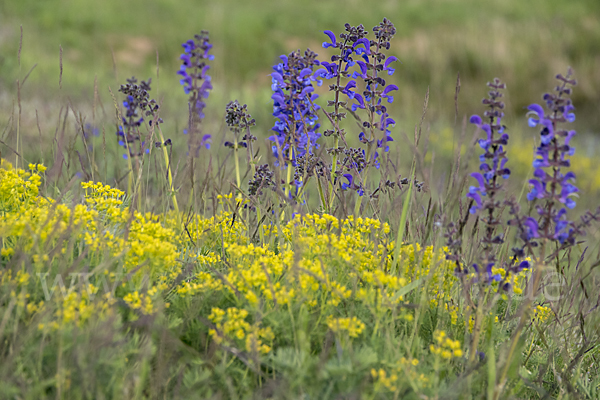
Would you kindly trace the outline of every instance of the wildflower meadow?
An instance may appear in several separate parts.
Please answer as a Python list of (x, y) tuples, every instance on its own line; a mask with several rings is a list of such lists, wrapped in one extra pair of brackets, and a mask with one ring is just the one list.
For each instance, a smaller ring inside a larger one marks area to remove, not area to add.
[[(209, 31), (190, 32), (184, 43), (171, 43), (179, 49), (177, 87), (168, 88), (157, 57), (156, 76), (122, 78), (119, 87), (93, 87), (111, 100), (103, 106), (95, 103), (89, 116), (68, 99), (60, 110), (50, 149), (41, 149), (21, 123), (21, 91), (29, 75), (21, 74), (17, 82), (17, 113), (8, 121), (9, 136), (2, 136), (0, 174), (0, 399), (600, 399), (599, 219), (597, 162), (576, 144), (578, 71), (567, 66), (549, 76), (555, 83), (529, 100), (517, 116), (506, 117), (511, 80), (493, 76), (480, 82), (477, 105), (459, 117), (461, 76), (451, 82), (458, 135), (442, 130), (437, 137), (426, 124), (432, 107), (429, 87), (414, 102), (420, 104), (411, 130), (404, 129), (394, 106), (406, 100), (399, 80), (405, 59), (393, 46), (399, 27), (385, 17), (374, 26), (343, 24), (321, 28), (319, 47), (287, 48), (267, 69), (268, 113), (257, 110), (257, 103), (240, 96), (214, 105), (220, 85), (213, 80), (220, 51)], [(177, 92), (183, 117), (176, 122), (162, 105), (171, 92)], [(97, 123), (101, 108), (109, 123)], [(59, 81), (62, 85), (63, 58), (61, 46)], [(64, 126), (74, 125), (72, 136)]]

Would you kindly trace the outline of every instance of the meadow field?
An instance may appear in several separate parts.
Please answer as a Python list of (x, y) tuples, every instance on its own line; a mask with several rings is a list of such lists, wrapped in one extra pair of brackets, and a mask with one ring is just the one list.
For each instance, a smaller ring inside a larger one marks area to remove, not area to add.
[(600, 298), (598, 294), (600, 257), (600, 167), (600, 2), (588, 0), (566, 2), (551, 0), (486, 2), (467, 0), (351, 1), (156, 1), (10, 0), (0, 3), (0, 399), (16, 399), (584, 399), (600, 399)]

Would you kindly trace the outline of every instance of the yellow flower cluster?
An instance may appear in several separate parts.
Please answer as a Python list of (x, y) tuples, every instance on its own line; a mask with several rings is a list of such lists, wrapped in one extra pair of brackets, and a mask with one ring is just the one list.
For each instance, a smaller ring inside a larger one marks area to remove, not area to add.
[(274, 335), (270, 327), (262, 328), (256, 323), (252, 325), (245, 321), (249, 313), (244, 309), (240, 309), (235, 307), (231, 307), (226, 310), (218, 308), (212, 308), (209, 320), (215, 324), (215, 328), (208, 331), (216, 343), (220, 343), (226, 340), (232, 341), (235, 343), (243, 343), (246, 350), (250, 352), (266, 354), (271, 351), (271, 347), (264, 342), (272, 343), (274, 339)]
[(370, 372), (375, 385), (375, 392), (387, 391), (394, 392), (398, 390), (398, 385), (401, 379), (407, 379), (413, 388), (421, 388), (426, 387), (429, 382), (429, 378), (423, 373), (418, 372), (419, 360), (415, 358), (409, 359), (401, 356), (400, 360), (395, 362), (389, 366), (389, 372), (382, 368), (372, 368)]
[[(102, 296), (98, 295), (98, 289), (91, 284), (85, 289), (88, 289), (81, 292), (72, 291), (63, 298), (62, 303), (56, 314), (57, 319), (51, 323), (52, 328), (57, 329), (70, 323), (74, 323), (79, 327), (92, 318), (101, 321), (113, 314), (114, 310), (112, 306), (116, 300), (108, 293)], [(95, 299), (96, 295), (100, 299)]]
[(377, 369), (371, 369), (371, 375), (376, 385), (375, 390), (378, 391), (379, 387), (377, 386), (381, 386), (394, 393), (397, 390), (396, 383), (398, 380), (398, 375), (395, 373), (388, 375), (385, 370), (381, 369), (375, 370)]
[(147, 294), (140, 295), (138, 291), (132, 292), (134, 293), (129, 293), (122, 298), (131, 308), (135, 310), (140, 310), (144, 314), (148, 315), (153, 313), (153, 306), (151, 297)]
[(444, 305), (445, 310), (448, 314), (450, 316), (450, 320), (452, 325), (457, 325), (458, 321), (458, 314), (459, 310), (458, 306), (448, 302), (447, 301)]
[[(455, 296), (460, 295), (458, 282), (453, 273), (454, 265), (445, 260), (445, 249), (400, 244), (399, 259), (394, 262), (396, 245), (390, 238), (389, 224), (368, 218), (339, 219), (331, 215), (297, 214), (289, 221), (262, 225), (264, 236), (271, 239), (262, 244), (252, 243), (250, 230), (239, 213), (246, 212), (231, 195), (220, 196), (220, 209), (209, 219), (199, 215), (184, 217), (169, 213), (163, 216), (132, 211), (123, 192), (100, 183), (90, 182), (81, 183), (85, 193), (84, 204), (69, 206), (40, 198), (38, 189), (44, 167), (32, 166), (29, 172), (20, 171), (3, 162), (0, 174), (7, 178), (0, 183), (0, 201), (4, 211), (0, 224), (3, 258), (10, 260), (16, 249), (28, 255), (36, 271), (53, 273), (62, 264), (71, 265), (78, 255), (84, 255), (90, 269), (97, 269), (110, 283), (121, 282), (114, 293), (100, 293), (101, 279), (93, 280), (56, 300), (57, 313), (39, 323), (42, 330), (84, 325), (93, 319), (100, 320), (116, 312), (115, 302), (120, 298), (136, 314), (154, 314), (164, 299), (172, 304), (194, 304), (212, 298), (220, 299), (219, 306), (212, 307), (208, 318), (214, 325), (208, 332), (214, 342), (228, 344), (255, 354), (271, 353), (275, 337), (266, 315), (298, 306), (318, 316), (318, 327), (357, 340), (368, 330), (366, 321), (375, 321), (373, 332), (381, 331), (383, 325), (404, 324), (414, 318), (406, 297), (418, 302), (421, 295), (407, 286), (419, 281), (431, 307), (445, 308), (453, 325), (461, 323)], [(372, 375), (378, 386), (394, 392), (406, 375), (414, 385), (425, 385), (427, 380), (417, 372), (418, 359), (404, 360), (400, 363), (373, 370)], [(11, 286), (21, 305), (32, 317), (50, 305), (39, 297), (28, 297), (27, 288), (35, 284), (27, 271), (0, 271), (0, 282)], [(445, 336), (444, 331), (435, 331), (435, 342), (430, 348), (432, 353), (446, 359), (462, 357), (461, 344)], [(359, 318), (353, 312), (360, 308), (367, 316)]]
[[(216, 249), (197, 254), (197, 248), (190, 246), (187, 255), (196, 260), (199, 268), (191, 278), (181, 282), (174, 292), (177, 297), (184, 299), (191, 296), (205, 296), (212, 292), (221, 292), (248, 302), (244, 308), (252, 311), (266, 306), (268, 310), (299, 302), (310, 308), (321, 307), (326, 326), (336, 332), (345, 332), (351, 337), (358, 337), (365, 329), (364, 323), (354, 316), (340, 316), (337, 310), (343, 302), (357, 302), (363, 304), (375, 314), (381, 316), (390, 315), (411, 321), (412, 313), (398, 306), (405, 303), (405, 295), (401, 292), (407, 284), (417, 279), (428, 277), (430, 294), (446, 300), (455, 289), (452, 285), (457, 282), (452, 273), (453, 266), (445, 260), (443, 249), (435, 251), (433, 247), (403, 246), (400, 252), (400, 274), (390, 271), (394, 249), (388, 238), (389, 226), (374, 219), (363, 218), (340, 220), (330, 215), (297, 215), (290, 221), (280, 226), (264, 226), (265, 234), (280, 238), (276, 246), (271, 243), (260, 245), (248, 243), (246, 227), (234, 221), (229, 211), (225, 210), (208, 219), (192, 218), (194, 229), (190, 230), (193, 241), (222, 243), (224, 254)], [(228, 229), (231, 236), (224, 237)]]
[(428, 297), (432, 307), (436, 307), (440, 301), (444, 302), (450, 300), (458, 281), (454, 274), (454, 264), (446, 260), (447, 247), (434, 250), (433, 246), (423, 247), (417, 243), (412, 245), (402, 245), (400, 252), (400, 256), (399, 265), (403, 266), (403, 276), (407, 277), (410, 281), (414, 281), (418, 279), (429, 279), (429, 295)]
[(328, 326), (334, 333), (347, 332), (349, 337), (354, 338), (358, 337), (362, 333), (365, 328), (365, 324), (356, 317), (348, 318), (335, 318), (329, 317), (327, 321)]
[(534, 318), (538, 319), (541, 322), (545, 322), (549, 320), (552, 317), (553, 313), (550, 307), (543, 306), (538, 304), (534, 310)]
[(461, 349), (461, 343), (457, 340), (453, 340), (448, 337), (444, 331), (437, 330), (434, 332), (434, 336), (435, 344), (430, 344), (430, 350), (432, 354), (438, 355), (445, 359), (458, 358), (463, 357), (463, 352)]
[(250, 329), (250, 324), (245, 321), (245, 319), (248, 315), (248, 311), (244, 309), (239, 309), (234, 307), (230, 307), (225, 311), (218, 308), (213, 308), (209, 318), (216, 325), (216, 329), (212, 329), (210, 332), (217, 342), (221, 341), (223, 337), (229, 337), (233, 336), (240, 340), (245, 338), (247, 333)]
[(91, 181), (89, 182), (83, 182), (81, 185), (85, 190), (86, 203), (93, 207), (98, 211), (103, 211), (108, 213), (109, 217), (116, 218), (120, 215), (115, 212), (121, 208), (125, 194), (124, 192), (118, 189), (112, 188), (108, 185), (104, 185), (99, 182), (95, 183)]
[[(124, 205), (125, 193), (102, 183), (87, 182), (81, 183), (85, 193), (85, 203), (76, 205), (58, 204), (39, 195), (41, 176), (46, 168), (42, 165), (29, 165), (29, 172), (15, 168), (3, 159), (0, 165), (0, 231), (1, 243), (0, 256), (9, 261), (15, 253), (15, 249), (29, 256), (35, 272), (48, 277), (46, 284), (63, 283), (61, 279), (71, 280), (68, 276), (56, 275), (53, 271), (77, 262), (77, 255), (85, 256), (91, 270), (98, 267), (91, 279), (98, 287), (91, 283), (64, 291), (64, 287), (55, 292), (58, 310), (54, 315), (54, 319), (39, 324), (44, 328), (49, 327), (56, 328), (85, 323), (93, 315), (95, 320), (100, 320), (111, 312), (111, 305), (115, 302), (114, 293), (97, 293), (99, 287), (109, 279), (108, 286), (120, 279), (126, 278), (127, 285), (118, 288), (118, 295), (135, 310), (148, 314), (155, 312), (153, 298), (159, 296), (181, 272), (176, 236), (174, 231), (163, 225), (155, 215), (132, 212)], [(0, 273), (0, 283), (10, 285), (24, 306), (31, 315), (44, 307), (40, 291), (31, 298), (28, 291), (39, 284), (39, 279), (34, 282), (25, 271), (8, 269)], [(149, 283), (148, 289), (142, 293), (141, 288)]]
[(45, 167), (42, 165), (29, 164), (30, 172), (20, 169), (13, 168), (12, 164), (1, 158), (0, 165), (0, 216), (37, 206), (42, 204), (49, 203), (46, 199), (39, 197), (39, 187), (41, 183), (41, 174), (45, 171)]

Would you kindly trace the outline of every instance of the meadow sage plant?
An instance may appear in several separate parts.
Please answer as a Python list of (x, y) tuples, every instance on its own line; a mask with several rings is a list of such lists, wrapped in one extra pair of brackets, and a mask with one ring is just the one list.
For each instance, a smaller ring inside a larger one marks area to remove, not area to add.
[(177, 74), (182, 75), (180, 82), (184, 89), (185, 93), (190, 95), (188, 102), (189, 117), (188, 122), (188, 126), (183, 133), (189, 135), (188, 143), (190, 154), (197, 157), (201, 147), (210, 148), (211, 138), (211, 134), (206, 134), (200, 137), (200, 126), (201, 122), (205, 116), (204, 111), (206, 105), (205, 101), (209, 96), (212, 87), (211, 78), (207, 73), (210, 68), (206, 61), (214, 60), (214, 55), (208, 54), (213, 46), (209, 41), (209, 32), (204, 30), (199, 34), (182, 44), (184, 52), (180, 57), (182, 64)]
[[(366, 39), (368, 33), (362, 25), (355, 27), (345, 24), (346, 32), (339, 35), (340, 40), (330, 31), (325, 31), (331, 42), (324, 42), (322, 47), (339, 49), (339, 52), (331, 57), (331, 63), (322, 63), (323, 68), (319, 76), (325, 79), (336, 79), (328, 88), (336, 94), (334, 100), (328, 102), (328, 106), (334, 108), (332, 112), (325, 112), (334, 128), (325, 133), (334, 136), (334, 146), (330, 151), (333, 155), (332, 169), (334, 182), (338, 178), (338, 154), (347, 156), (342, 164), (348, 170), (339, 174), (345, 178), (347, 182), (339, 180), (342, 190), (355, 189), (361, 197), (357, 200), (355, 214), (360, 210), (360, 199), (365, 192), (369, 167), (372, 165), (379, 169), (379, 148), (385, 152), (389, 151), (388, 142), (393, 141), (390, 129), (396, 122), (387, 114), (387, 108), (381, 101), (393, 102), (392, 92), (399, 89), (396, 85), (387, 85), (382, 73), (393, 74), (395, 70), (390, 64), (398, 59), (393, 56), (387, 57), (384, 52), (390, 48), (390, 41), (396, 32), (394, 25), (386, 18), (373, 29), (375, 40)], [(347, 115), (340, 108), (350, 112), (358, 122), (361, 129), (359, 140), (366, 145), (366, 150), (356, 151), (352, 149), (339, 147), (340, 138), (345, 144), (345, 131), (340, 128), (340, 122)], [(359, 115), (358, 110), (365, 110), (366, 115), (365, 119)], [(358, 93), (358, 86), (365, 86), (362, 94)], [(340, 100), (340, 93), (345, 96), (346, 100)], [(354, 67), (350, 74), (349, 67)], [(347, 101), (353, 101), (350, 106)]]
[(313, 153), (313, 149), (320, 147), (317, 141), (321, 135), (318, 131), (320, 126), (316, 112), (319, 107), (312, 104), (319, 97), (314, 92), (313, 83), (321, 84), (314, 76), (314, 68), (319, 65), (317, 54), (308, 49), (304, 53), (297, 51), (291, 53), (287, 56), (281, 55), (281, 62), (274, 66), (271, 74), (273, 95), (273, 115), (278, 119), (272, 129), (275, 133), (268, 139), (273, 143), (272, 152), (276, 159), (276, 163), (287, 169), (287, 178), (285, 184), (285, 194), (290, 195), (292, 186), (298, 188), (307, 183), (296, 180), (292, 181), (292, 169), (297, 163), (298, 158)]
[(473, 115), (469, 120), (487, 135), (478, 141), (479, 146), (484, 150), (479, 159), (480, 163), (479, 172), (472, 173), (471, 177), (476, 179), (478, 186), (471, 186), (467, 195), (475, 204), (470, 207), (470, 214), (480, 212), (480, 219), (485, 225), (485, 232), (481, 242), (483, 248), (477, 263), (472, 264), (478, 276), (477, 279), (482, 279), (487, 282), (503, 280), (501, 275), (492, 273), (492, 269), (496, 266), (496, 253), (497, 245), (504, 243), (503, 232), (497, 233), (497, 228), (502, 226), (502, 203), (498, 197), (499, 193), (503, 186), (501, 181), (510, 177), (510, 171), (506, 166), (507, 159), (505, 150), (509, 137), (505, 131), (506, 127), (501, 122), (503, 115), (504, 103), (500, 100), (503, 94), (499, 91), (507, 87), (497, 78), (487, 84), (490, 89), (488, 97), (483, 99), (482, 103), (490, 108), (483, 113), (483, 119), (478, 115)]
[[(144, 117), (153, 117), (158, 115), (159, 106), (154, 99), (150, 99), (148, 92), (151, 90), (151, 78), (146, 81), (141, 81), (138, 85), (136, 77), (127, 79), (127, 83), (121, 86), (119, 91), (126, 95), (126, 99), (122, 104), (125, 110), (125, 114), (121, 116), (122, 124), (118, 126), (117, 134), (119, 145), (126, 149), (127, 153), (123, 154), (124, 159), (141, 157), (145, 153), (149, 153), (149, 147), (143, 139), (140, 129), (144, 121)], [(153, 120), (152, 118), (147, 122), (152, 127)], [(158, 118), (156, 123), (162, 123), (162, 119)]]
[[(154, 99), (150, 99), (149, 92), (151, 89), (151, 78), (146, 81), (141, 81), (138, 85), (136, 77), (128, 78), (126, 84), (120, 86), (119, 91), (126, 95), (126, 99), (122, 104), (125, 110), (124, 115), (120, 115), (122, 124), (118, 126), (117, 135), (119, 145), (126, 149), (126, 153), (122, 157), (127, 160), (129, 169), (128, 180), (128, 189), (131, 194), (133, 191), (133, 183), (134, 167), (138, 177), (141, 172), (142, 164), (142, 155), (150, 152), (150, 148), (148, 140), (150, 140), (154, 130), (153, 122), (156, 126), (164, 121), (158, 117), (159, 106)], [(144, 121), (144, 117), (150, 117), (147, 122), (150, 129), (149, 139), (144, 139), (140, 129)]]
[(488, 109), (483, 113), (483, 117), (474, 114), (469, 120), (484, 134), (484, 138), (479, 139), (478, 143), (483, 152), (480, 156), (479, 172), (473, 172), (470, 176), (476, 180), (478, 186), (471, 186), (466, 196), (470, 201), (469, 213), (477, 216), (478, 220), (484, 224), (484, 231), (480, 243), (481, 251), (477, 251), (475, 259), (470, 268), (461, 266), (460, 248), (462, 243), (456, 236), (461, 235), (468, 216), (461, 223), (448, 225), (446, 234), (449, 253), (447, 259), (454, 261), (456, 266), (455, 273), (460, 279), (469, 309), (475, 314), (468, 317), (472, 324), (470, 328), (472, 334), (469, 355), (469, 363), (479, 362), (482, 353), (479, 349), (480, 339), (486, 315), (497, 305), (499, 297), (513, 288), (516, 277), (531, 266), (526, 260), (515, 266), (516, 258), (506, 262), (499, 262), (500, 249), (505, 240), (503, 231), (497, 232), (504, 228), (503, 212), (505, 203), (500, 195), (503, 188), (503, 180), (509, 179), (510, 171), (506, 166), (508, 160), (505, 147), (509, 138), (505, 127), (502, 123), (504, 104), (501, 100), (503, 93), (499, 92), (507, 86), (496, 77), (492, 82), (486, 83), (490, 90), (482, 102)]
[[(253, 157), (252, 144), (257, 138), (250, 133), (250, 127), (255, 125), (256, 122), (247, 111), (247, 104), (242, 105), (236, 100), (229, 102), (226, 106), (225, 122), (234, 135), (234, 142), (226, 141), (224, 145), (234, 150), (234, 154), (236, 178), (236, 182), (239, 190), (241, 188), (241, 184), (238, 149), (242, 147), (247, 149), (247, 164), (253, 168), (253, 173), (256, 173)], [(245, 135), (241, 136), (243, 131)]]
[[(564, 129), (559, 124), (575, 122), (574, 108), (570, 98), (572, 91), (571, 87), (576, 85), (576, 80), (572, 79), (572, 70), (568, 69), (566, 77), (559, 73), (556, 77), (559, 82), (555, 89), (554, 93), (546, 93), (543, 97), (546, 106), (546, 110), (538, 104), (531, 104), (528, 108), (530, 116), (528, 121), (530, 127), (541, 127), (540, 134), (540, 143), (535, 152), (536, 158), (533, 163), (535, 170), (533, 179), (529, 180), (531, 188), (527, 196), (528, 200), (536, 203), (535, 208), (539, 217), (528, 219), (528, 226), (531, 236), (559, 242), (562, 246), (566, 241), (570, 245), (574, 244), (574, 230), (573, 223), (567, 218), (567, 210), (575, 207), (576, 203), (573, 198), (577, 195), (578, 189), (573, 183), (576, 175), (571, 171), (565, 172), (565, 169), (570, 167), (570, 159), (575, 153), (575, 148), (570, 145), (570, 141), (576, 134), (575, 130)], [(540, 206), (538, 199), (542, 202)]]
[[(327, 30), (323, 32), (329, 37), (330, 41), (322, 44), (323, 48), (331, 48), (338, 49), (338, 54), (331, 56), (331, 62), (321, 62), (322, 68), (315, 73), (322, 79), (335, 80), (335, 83), (329, 84), (329, 90), (334, 92), (334, 100), (329, 100), (326, 106), (334, 108), (332, 112), (323, 111), (332, 124), (333, 129), (324, 130), (324, 136), (334, 136), (334, 146), (327, 151), (333, 156), (331, 168), (331, 173), (334, 177), (330, 181), (329, 201), (330, 206), (335, 198), (333, 192), (334, 188), (333, 181), (337, 180), (338, 162), (338, 156), (342, 154), (351, 155), (351, 162), (347, 164), (349, 169), (353, 166), (358, 174), (362, 171), (366, 163), (364, 150), (354, 149), (348, 149), (339, 146), (340, 138), (345, 144), (345, 130), (339, 126), (347, 113), (342, 109), (348, 105), (348, 99), (355, 99), (356, 80), (350, 78), (349, 68), (356, 64), (353, 58), (355, 52), (354, 45), (357, 41), (364, 38), (368, 33), (362, 25), (355, 27), (345, 23), (345, 33), (340, 34), (340, 41), (336, 41), (336, 35), (331, 31)], [(353, 174), (342, 174), (348, 182), (340, 184), (343, 190), (354, 189), (359, 190), (359, 196), (363, 194), (362, 186), (355, 186), (353, 180)]]

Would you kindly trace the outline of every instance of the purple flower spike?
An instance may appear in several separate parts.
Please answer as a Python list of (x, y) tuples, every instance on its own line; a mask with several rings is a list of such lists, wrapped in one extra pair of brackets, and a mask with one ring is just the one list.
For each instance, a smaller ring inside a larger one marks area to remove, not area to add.
[[(319, 127), (317, 113), (318, 107), (313, 107), (311, 103), (318, 97), (314, 92), (313, 82), (318, 82), (318, 77), (327, 78), (330, 73), (338, 72), (334, 63), (320, 63), (316, 58), (316, 54), (308, 50), (303, 53), (297, 51), (279, 58), (283, 61), (273, 67), (272, 84), (273, 115), (277, 120), (272, 129), (276, 134), (270, 137), (271, 141), (277, 143), (282, 151), (280, 155), (276, 144), (272, 146), (273, 152), (276, 159), (282, 158), (287, 165), (295, 166), (297, 158), (312, 153), (313, 149), (319, 147), (317, 141), (321, 135), (318, 131)], [(315, 68), (321, 65), (326, 68), (321, 68), (315, 72)]]
[[(133, 159), (143, 156), (149, 149), (145, 146), (145, 142), (141, 140), (142, 136), (140, 129), (144, 121), (144, 116), (149, 117), (148, 124), (157, 123), (162, 123), (162, 119), (155, 117), (159, 110), (159, 106), (154, 99), (150, 99), (149, 95), (151, 80), (138, 82), (136, 78), (132, 77), (131, 79), (127, 79), (127, 84), (121, 85), (119, 91), (126, 95), (126, 100), (122, 102), (123, 107), (125, 108), (121, 122), (116, 133), (119, 145), (128, 150), (130, 154), (125, 154), (124, 157)], [(86, 133), (84, 128), (84, 137)]]
[(201, 130), (200, 125), (205, 116), (204, 111), (206, 104), (204, 100), (209, 98), (210, 92), (213, 88), (211, 78), (207, 73), (211, 66), (206, 63), (215, 58), (208, 53), (213, 47), (209, 40), (209, 33), (206, 31), (201, 31), (201, 33), (196, 35), (191, 39), (182, 44), (185, 53), (180, 56), (182, 64), (177, 74), (183, 76), (180, 81), (186, 94), (190, 95), (188, 102), (189, 115), (187, 128), (184, 130), (184, 134), (188, 134), (188, 153), (198, 155), (199, 149), (209, 147), (209, 142), (204, 138), (211, 135), (198, 136)]
[[(504, 84), (497, 78), (487, 84), (492, 89), (488, 93), (489, 97), (482, 101), (490, 108), (484, 113), (484, 117), (474, 114), (468, 120), (485, 133), (485, 137), (477, 141), (483, 152), (479, 157), (480, 162), (479, 169), (481, 173), (473, 173), (469, 175), (478, 181), (477, 197), (470, 190), (467, 196), (476, 202), (471, 208), (469, 212), (474, 213), (483, 208), (494, 209), (496, 202), (494, 198), (501, 186), (499, 178), (507, 179), (510, 175), (510, 171), (506, 166), (506, 153), (503, 146), (507, 144), (509, 136), (504, 131), (504, 127), (500, 122), (504, 114), (500, 111), (504, 108), (504, 103), (500, 101), (502, 94), (499, 90), (505, 88)], [(485, 203), (481, 197), (488, 197)], [(493, 228), (489, 228), (487, 232), (493, 232)]]
[[(567, 220), (566, 214), (568, 209), (574, 208), (576, 204), (573, 198), (577, 196), (578, 189), (573, 183), (575, 176), (571, 171), (564, 173), (561, 169), (570, 167), (570, 157), (575, 154), (575, 149), (569, 144), (575, 134), (575, 130), (567, 130), (557, 125), (561, 123), (569, 123), (575, 120), (574, 108), (569, 97), (571, 93), (571, 86), (575, 84), (575, 80), (570, 79), (572, 72), (569, 68), (566, 78), (561, 74), (557, 75), (557, 79), (561, 82), (555, 89), (555, 93), (546, 93), (543, 97), (546, 106), (546, 110), (538, 104), (532, 104), (527, 108), (532, 116), (528, 119), (530, 127), (541, 126), (540, 135), (540, 144), (534, 152), (539, 157), (534, 160), (533, 165), (536, 169), (534, 175), (537, 179), (530, 180), (531, 188), (527, 196), (528, 200), (545, 199), (545, 206), (537, 206), (541, 225), (546, 227), (543, 234), (546, 239), (557, 240), (562, 244), (570, 237), (571, 232), (567, 227), (573, 224)], [(556, 233), (550, 234), (549, 228), (553, 223)], [(557, 211), (559, 204), (564, 207)], [(575, 242), (570, 238), (569, 243)]]
[[(382, 23), (372, 29), (376, 37), (372, 41), (367, 38), (368, 33), (362, 24), (355, 27), (345, 23), (345, 32), (337, 36), (337, 41), (333, 32), (325, 31), (331, 42), (324, 43), (322, 47), (334, 47), (339, 50), (331, 58), (331, 62), (322, 62), (320, 70), (315, 75), (322, 79), (334, 79), (329, 85), (329, 90), (333, 92), (335, 100), (328, 101), (327, 106), (333, 109), (327, 113), (334, 129), (328, 129), (325, 134), (333, 137), (338, 148), (333, 154), (333, 162), (330, 170), (334, 175), (333, 179), (343, 179), (344, 183), (338, 183), (343, 190), (354, 189), (360, 197), (366, 193), (366, 189), (356, 182), (361, 173), (371, 166), (379, 169), (382, 153), (389, 151), (389, 143), (393, 141), (390, 130), (395, 121), (387, 112), (383, 99), (390, 103), (394, 101), (393, 92), (399, 88), (395, 85), (386, 85), (383, 72), (391, 75), (395, 72), (391, 64), (398, 58), (386, 55), (385, 51), (390, 49), (390, 41), (395, 33), (395, 27), (385, 18)], [(369, 151), (347, 147), (345, 140), (338, 145), (338, 139), (346, 134), (340, 123), (347, 115), (346, 106), (360, 122), (359, 142), (369, 147)], [(344, 172), (353, 171), (352, 175), (343, 173), (337, 169), (342, 168)], [(337, 158), (341, 154), (343, 158)], [(360, 206), (360, 201), (356, 204)]]

